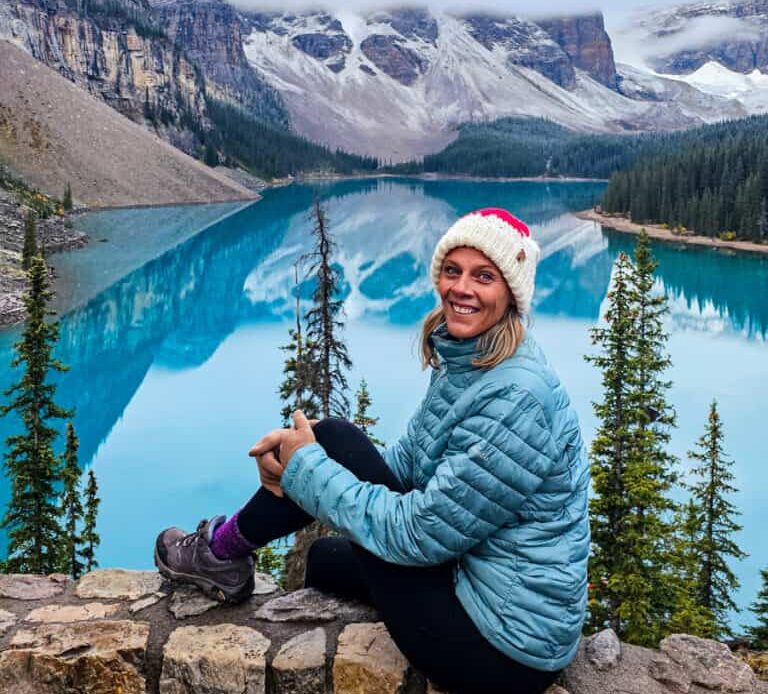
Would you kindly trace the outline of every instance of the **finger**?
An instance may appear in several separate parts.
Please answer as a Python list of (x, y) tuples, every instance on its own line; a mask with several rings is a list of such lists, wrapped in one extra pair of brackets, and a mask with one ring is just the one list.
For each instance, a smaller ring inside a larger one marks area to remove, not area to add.
[(294, 425), (296, 430), (309, 429), (311, 428), (309, 422), (304, 414), (301, 410), (297, 410), (293, 413), (293, 417)]
[(272, 451), (270, 451), (261, 456), (259, 459), (260, 468), (263, 468), (269, 474), (280, 479), (284, 468), (282, 467)]
[(311, 427), (313, 427), (317, 424), (318, 424), (320, 420), (316, 419), (310, 419), (308, 420)]
[(265, 436), (250, 449), (248, 455), (254, 457), (262, 454), (279, 446), (285, 431), (282, 428), (271, 432)]

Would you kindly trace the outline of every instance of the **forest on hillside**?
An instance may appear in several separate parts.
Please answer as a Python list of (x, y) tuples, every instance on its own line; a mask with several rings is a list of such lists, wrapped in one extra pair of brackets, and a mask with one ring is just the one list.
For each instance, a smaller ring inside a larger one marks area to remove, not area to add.
[(631, 167), (641, 159), (695, 145), (714, 145), (726, 137), (768, 130), (768, 116), (758, 116), (734, 121), (727, 121), (679, 132), (610, 135), (577, 133), (551, 121), (539, 118), (504, 118), (488, 123), (465, 124), (460, 127), (458, 138), (439, 153), (425, 156), (422, 161), (414, 161), (391, 167), (390, 170), (406, 173), (436, 173), (496, 177), (550, 176), (597, 178), (609, 178), (614, 172)]
[(627, 215), (636, 223), (663, 223), (680, 232), (690, 230), (702, 235), (727, 239), (737, 238), (763, 242), (768, 238), (768, 211), (765, 206), (768, 195), (768, 129), (764, 118), (749, 119), (756, 127), (749, 129), (741, 127), (722, 133), (720, 140), (688, 143), (684, 146), (643, 158), (627, 170), (615, 172), (601, 202), (603, 211)]

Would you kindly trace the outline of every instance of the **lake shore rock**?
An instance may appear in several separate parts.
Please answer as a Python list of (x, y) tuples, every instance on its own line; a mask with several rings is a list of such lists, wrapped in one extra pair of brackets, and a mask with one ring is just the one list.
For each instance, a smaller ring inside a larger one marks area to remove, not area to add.
[[(202, 605), (204, 596), (195, 589), (167, 582), (156, 572), (111, 569), (93, 572), (74, 582), (62, 576), (0, 576), (0, 694), (93, 694), (106, 692), (180, 694), (261, 692), (315, 694), (350, 692), (357, 694), (440, 692), (409, 665), (373, 609), (307, 590), (284, 593), (277, 587), (269, 593), (255, 594), (241, 605)], [(738, 694), (768, 694), (768, 682), (759, 680), (749, 666), (723, 644), (686, 635), (671, 635), (655, 650), (622, 643), (610, 630), (583, 639), (576, 657), (547, 694), (703, 694), (714, 691)], [(273, 581), (261, 574), (257, 578), (266, 586)]]
[(601, 213), (593, 209), (578, 212), (574, 214), (578, 219), (593, 221), (614, 230), (627, 233), (639, 234), (641, 229), (645, 229), (649, 237), (672, 242), (718, 249), (727, 249), (745, 252), (768, 254), (768, 244), (736, 240), (728, 241), (716, 238), (687, 233), (681, 234), (676, 234), (661, 225), (647, 224), (638, 224), (623, 216)]
[[(26, 277), (21, 265), (25, 223), (27, 208), (19, 202), (13, 193), (0, 188), (0, 327), (12, 325), (22, 322), (25, 318), (26, 314), (22, 299), (26, 289)], [(82, 247), (88, 242), (88, 237), (83, 233), (70, 228), (67, 217), (53, 216), (51, 218), (37, 221), (38, 244), (47, 254)]]

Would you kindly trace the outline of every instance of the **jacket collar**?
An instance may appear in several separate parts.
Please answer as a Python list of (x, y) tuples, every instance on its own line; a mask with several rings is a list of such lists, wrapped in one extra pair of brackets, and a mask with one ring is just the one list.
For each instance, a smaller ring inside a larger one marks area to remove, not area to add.
[(479, 336), (461, 341), (448, 335), (446, 324), (441, 324), (430, 336), (430, 341), (436, 350), (441, 362), (448, 372), (461, 372), (476, 368), (471, 362), (480, 356), (478, 349)]

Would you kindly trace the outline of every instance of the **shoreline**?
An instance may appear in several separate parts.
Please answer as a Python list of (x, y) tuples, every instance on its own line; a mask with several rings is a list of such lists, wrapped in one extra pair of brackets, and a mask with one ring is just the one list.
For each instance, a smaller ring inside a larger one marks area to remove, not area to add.
[(761, 244), (749, 241), (738, 240), (726, 241), (722, 239), (693, 234), (689, 235), (681, 235), (675, 234), (659, 225), (651, 224), (637, 224), (624, 217), (601, 214), (592, 209), (574, 213), (577, 218), (598, 223), (608, 228), (624, 233), (639, 234), (641, 229), (645, 229), (649, 237), (665, 241), (716, 249), (726, 249), (750, 253), (768, 254), (768, 244)]
[[(358, 174), (331, 174), (305, 175), (297, 176), (294, 180), (298, 182), (356, 180), (363, 179), (385, 179), (389, 178), (422, 180), (427, 181), (451, 180), (460, 181), (495, 182), (529, 182), (552, 183), (577, 183), (600, 182), (607, 183), (609, 179), (597, 178), (532, 176), (526, 177), (503, 177), (475, 176), (467, 174), (423, 173), (383, 173), (369, 172)], [(269, 187), (279, 187), (270, 185)]]

